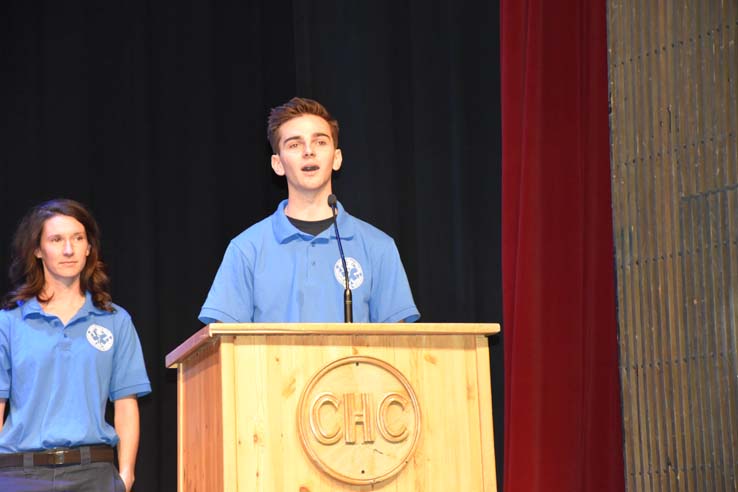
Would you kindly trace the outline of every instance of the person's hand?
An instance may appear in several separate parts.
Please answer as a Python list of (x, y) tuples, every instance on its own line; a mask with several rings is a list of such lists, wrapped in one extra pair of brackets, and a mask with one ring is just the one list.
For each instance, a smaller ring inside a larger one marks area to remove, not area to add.
[(120, 472), (120, 476), (124, 483), (126, 488), (126, 492), (131, 492), (133, 483), (135, 478), (130, 470), (121, 470)]

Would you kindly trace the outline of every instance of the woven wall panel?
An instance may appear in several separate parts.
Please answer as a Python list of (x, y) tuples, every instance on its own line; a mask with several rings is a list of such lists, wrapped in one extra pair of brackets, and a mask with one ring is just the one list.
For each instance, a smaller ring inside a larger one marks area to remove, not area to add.
[(627, 491), (738, 491), (738, 359), (736, 347), (738, 320), (738, 147), (737, 143), (738, 31), (738, 0), (657, 1), (608, 1), (608, 49), (611, 114), (613, 208), (625, 449)]

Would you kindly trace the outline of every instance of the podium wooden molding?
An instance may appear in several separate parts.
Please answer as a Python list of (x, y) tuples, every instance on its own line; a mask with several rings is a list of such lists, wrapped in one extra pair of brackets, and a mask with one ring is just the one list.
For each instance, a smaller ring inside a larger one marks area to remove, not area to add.
[(410, 324), (257, 323), (241, 324), (216, 323), (204, 327), (166, 356), (166, 367), (177, 368), (178, 416), (178, 490), (205, 492), (285, 491), (306, 492), (369, 491), (405, 492), (496, 491), (488, 336), (499, 332), (499, 324), (420, 323)]

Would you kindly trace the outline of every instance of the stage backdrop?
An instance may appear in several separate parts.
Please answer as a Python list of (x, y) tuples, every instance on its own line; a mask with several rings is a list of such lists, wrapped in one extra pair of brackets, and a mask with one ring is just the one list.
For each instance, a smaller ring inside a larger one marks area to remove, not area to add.
[[(154, 392), (141, 400), (142, 432), (136, 491), (175, 490), (176, 435), (175, 372), (164, 369), (164, 356), (200, 327), (196, 317), (229, 240), (247, 226), (271, 213), (287, 190), (271, 172), (265, 126), (268, 109), (296, 95), (320, 99), (340, 121), (344, 165), (335, 181), (335, 193), (351, 213), (378, 226), (396, 239), (424, 322), (501, 322), (499, 9), (495, 1), (384, 0), (358, 1), (162, 1), (132, 0), (116, 2), (11, 1), (0, 4), (0, 251), (0, 271), (6, 272), (10, 236), (23, 212), (40, 201), (65, 195), (90, 205), (102, 227), (104, 255), (113, 281), (113, 299), (131, 312), (141, 338)], [(492, 341), (496, 438), (502, 438), (502, 346), (499, 338)], [(502, 462), (502, 445), (497, 446), (498, 467)], [(0, 287), (8, 289), (4, 273)]]
[(503, 202), (503, 251), (506, 379), (505, 492), (590, 492), (622, 491), (624, 487), (614, 279), (608, 116), (607, 51), (605, 3), (586, 0), (502, 0)]

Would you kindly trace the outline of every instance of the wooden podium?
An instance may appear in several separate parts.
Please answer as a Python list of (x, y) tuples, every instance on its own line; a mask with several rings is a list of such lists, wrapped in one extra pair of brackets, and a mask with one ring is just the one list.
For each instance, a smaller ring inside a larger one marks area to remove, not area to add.
[(496, 491), (490, 368), (487, 336), (499, 332), (498, 324), (288, 324), (216, 324), (206, 326), (165, 357), (167, 366), (178, 370), (178, 490), (184, 492), (272, 492), (379, 491), (405, 492)]

